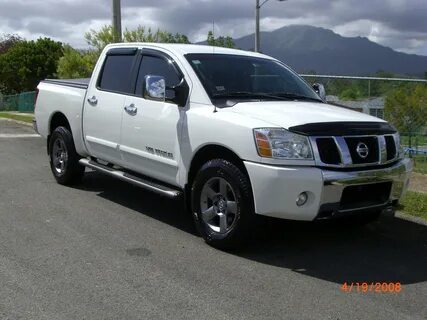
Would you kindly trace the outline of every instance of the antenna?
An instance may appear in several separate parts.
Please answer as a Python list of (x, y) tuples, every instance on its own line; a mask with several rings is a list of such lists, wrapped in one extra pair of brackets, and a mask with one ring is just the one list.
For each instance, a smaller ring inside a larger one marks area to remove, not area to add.
[(212, 47), (213, 51), (214, 54), (215, 52), (215, 20), (213, 20), (212, 23), (212, 31), (213, 43)]
[[(213, 20), (212, 23), (212, 35), (214, 43), (213, 42), (212, 49), (214, 54), (215, 52), (215, 20)], [(216, 113), (217, 112), (217, 108), (215, 103), (214, 106), (214, 111), (212, 112)]]

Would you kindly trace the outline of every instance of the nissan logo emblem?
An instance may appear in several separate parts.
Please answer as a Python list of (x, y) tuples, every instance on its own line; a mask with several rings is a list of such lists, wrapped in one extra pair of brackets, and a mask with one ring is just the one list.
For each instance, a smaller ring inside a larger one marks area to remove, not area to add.
[(357, 144), (356, 151), (359, 156), (360, 157), (364, 159), (367, 158), (367, 157), (369, 153), (369, 149), (365, 143), (361, 142), (360, 142)]

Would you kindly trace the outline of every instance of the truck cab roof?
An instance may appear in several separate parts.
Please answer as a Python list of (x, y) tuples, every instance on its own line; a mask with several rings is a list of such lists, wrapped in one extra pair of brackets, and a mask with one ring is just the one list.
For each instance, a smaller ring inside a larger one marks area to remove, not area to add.
[(157, 49), (162, 49), (183, 55), (188, 54), (200, 54), (207, 53), (240, 55), (247, 56), (263, 58), (272, 59), (272, 57), (259, 53), (248, 51), (236, 49), (219, 47), (206, 45), (186, 44), (157, 43), (135, 42), (130, 43), (119, 43), (107, 45), (105, 50), (116, 48), (141, 47)]

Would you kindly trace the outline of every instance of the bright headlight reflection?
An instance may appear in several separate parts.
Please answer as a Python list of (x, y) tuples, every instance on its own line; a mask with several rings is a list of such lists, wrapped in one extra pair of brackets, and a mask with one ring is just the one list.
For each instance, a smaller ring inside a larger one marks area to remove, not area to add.
[(308, 160), (313, 159), (310, 143), (306, 136), (299, 135), (280, 128), (261, 128), (257, 129), (254, 129), (254, 134), (259, 156), (281, 159), (303, 159)]

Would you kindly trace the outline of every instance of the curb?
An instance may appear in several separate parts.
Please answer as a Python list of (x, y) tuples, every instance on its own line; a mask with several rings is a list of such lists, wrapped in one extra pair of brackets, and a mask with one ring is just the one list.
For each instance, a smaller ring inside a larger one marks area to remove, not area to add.
[(33, 124), (31, 123), (26, 122), (13, 119), (6, 118), (0, 117), (0, 121), (4, 120), (5, 121), (13, 122), (19, 124), (31, 127), (33, 127)]
[(417, 217), (406, 214), (402, 212), (396, 212), (395, 215), (395, 217), (412, 222), (426, 226), (427, 226), (427, 220), (424, 219), (420, 217)]

